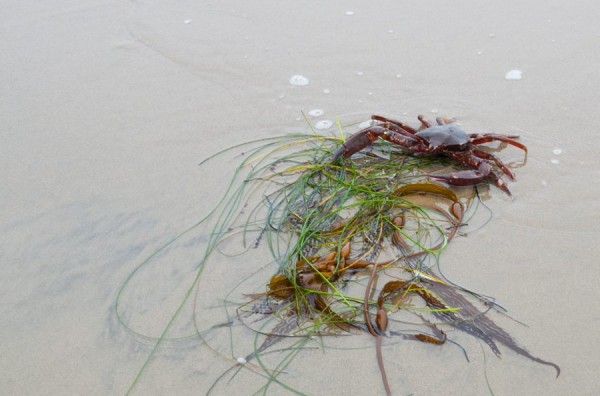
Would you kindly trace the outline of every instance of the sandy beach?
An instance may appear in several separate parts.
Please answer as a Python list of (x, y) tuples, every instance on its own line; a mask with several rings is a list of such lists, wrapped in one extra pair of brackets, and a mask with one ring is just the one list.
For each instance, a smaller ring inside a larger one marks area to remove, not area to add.
[[(4, 394), (36, 395), (41, 394), (204, 394), (233, 361), (223, 358), (231, 348), (230, 332), (207, 331), (204, 344), (177, 327), (147, 361), (190, 281), (206, 236), (201, 228), (153, 258), (151, 266), (138, 268), (159, 249), (203, 218), (222, 194), (232, 163), (197, 165), (200, 161), (224, 147), (262, 137), (308, 130), (303, 111), (323, 133), (336, 133), (336, 118), (347, 124), (360, 123), (376, 112), (416, 120), (417, 115), (454, 117), (466, 130), (518, 134), (529, 149), (526, 165), (514, 168), (518, 180), (509, 183), (514, 200), (492, 187), (486, 201), (492, 220), (476, 232), (455, 240), (441, 258), (447, 276), (465, 287), (496, 298), (515, 321), (505, 318), (500, 322), (529, 352), (561, 365), (562, 375), (506, 350), (500, 360), (471, 340), (469, 363), (455, 347), (396, 342), (385, 345), (384, 354), (391, 385), (396, 395), (487, 395), (566, 395), (599, 395), (600, 349), (594, 338), (600, 326), (598, 297), (600, 217), (597, 113), (600, 100), (600, 3), (591, 1), (384, 1), (368, 7), (365, 2), (285, 2), (111, 1), (27, 1), (2, 3), (0, 57), (0, 335), (0, 391)], [(328, 349), (310, 348), (298, 355), (281, 378), (303, 394), (384, 394), (370, 337), (365, 334), (328, 341)], [(226, 291), (245, 280), (244, 292), (260, 291), (275, 267), (254, 274), (221, 258), (206, 264), (197, 301), (206, 315), (201, 317), (203, 329), (219, 324), (223, 317), (211, 312), (228, 297)], [(212, 394), (255, 394), (266, 379), (245, 370), (231, 382), (219, 383)], [(243, 357), (251, 347), (254, 333), (239, 326), (233, 348)], [(521, 152), (508, 149), (502, 157), (518, 164)], [(292, 394), (274, 383), (267, 394)], [(135, 273), (129, 288), (120, 296), (121, 286)]]

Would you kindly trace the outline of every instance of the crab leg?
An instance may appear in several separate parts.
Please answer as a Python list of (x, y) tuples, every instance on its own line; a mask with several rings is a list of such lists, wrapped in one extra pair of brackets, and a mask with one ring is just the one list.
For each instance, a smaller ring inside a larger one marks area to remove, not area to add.
[(493, 154), (482, 151), (481, 150), (473, 149), (473, 154), (479, 158), (480, 158), (493, 161), (502, 171), (505, 174), (512, 180), (516, 179), (515, 178), (514, 174), (506, 167), (502, 161), (501, 161), (495, 156)]
[(418, 120), (420, 121), (424, 128), (429, 128), (431, 127), (431, 123), (425, 119), (423, 115), (418, 115)]
[(505, 181), (495, 173), (494, 172), (490, 172), (489, 177), (493, 180), (495, 185), (503, 191), (511, 198), (512, 198), (512, 194), (509, 189)]
[(528, 150), (526, 146), (521, 143), (515, 141), (512, 139), (520, 137), (517, 135), (510, 135), (488, 134), (470, 134), (471, 139), (471, 143), (476, 145), (479, 144), (486, 143), (494, 141), (500, 141), (514, 146), (522, 150), (527, 154)]
[(372, 114), (371, 119), (378, 121), (384, 122), (388, 122), (397, 126), (413, 135), (417, 133), (417, 131), (411, 127), (399, 121), (392, 119), (379, 115), (373, 115)]
[[(415, 134), (404, 128), (392, 121), (386, 121), (379, 125), (381, 126), (392, 131), (404, 136), (406, 136), (410, 140), (414, 142), (416, 141), (413, 139), (419, 139), (415, 137)], [(384, 136), (381, 137), (384, 139), (389, 140)]]

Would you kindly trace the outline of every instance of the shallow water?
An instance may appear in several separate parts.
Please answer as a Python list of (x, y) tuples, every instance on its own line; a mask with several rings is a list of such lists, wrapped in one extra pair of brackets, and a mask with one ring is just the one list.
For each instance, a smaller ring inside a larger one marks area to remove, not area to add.
[[(2, 7), (0, 79), (0, 200), (0, 316), (0, 389), (11, 394), (122, 394), (128, 390), (183, 294), (201, 254), (202, 228), (165, 252), (137, 273), (116, 311), (115, 304), (121, 285), (152, 253), (203, 217), (224, 190), (223, 165), (197, 166), (200, 160), (222, 148), (251, 139), (307, 129), (300, 112), (321, 109), (322, 115), (308, 116), (313, 122), (343, 120), (359, 123), (375, 112), (412, 118), (419, 114), (454, 117), (469, 131), (517, 132), (530, 150), (526, 165), (515, 169), (518, 181), (510, 184), (513, 202), (494, 188), (486, 202), (494, 217), (483, 229), (456, 240), (442, 258), (445, 274), (463, 286), (494, 297), (528, 328), (507, 320), (500, 323), (534, 354), (562, 365), (562, 375), (556, 380), (552, 371), (507, 351), (501, 359), (473, 352), (469, 364), (456, 349), (409, 343), (388, 344), (383, 351), (391, 383), (397, 394), (487, 394), (486, 376), (495, 394), (597, 394), (600, 390), (600, 348), (593, 340), (600, 323), (597, 288), (600, 226), (596, 113), (599, 101), (598, 2), (521, 1), (480, 4), (474, 1), (384, 2), (375, 7), (357, 2), (262, 2), (260, 7), (246, 2), (149, 1), (91, 2), (22, 2)], [(331, 341), (325, 353), (317, 349), (298, 354), (285, 379), (309, 394), (342, 393), (383, 393), (370, 336), (355, 336)], [(231, 363), (197, 340), (165, 341), (132, 390), (134, 394), (202, 394)], [(254, 275), (222, 258), (206, 265), (200, 297), (203, 313), (222, 306), (223, 291), (248, 277), (246, 291), (258, 289), (272, 272), (271, 268)], [(265, 380), (244, 371), (227, 389), (234, 394), (253, 393)], [(229, 346), (228, 332), (207, 332), (208, 345), (223, 353)], [(252, 333), (237, 327), (241, 356), (251, 347)], [(502, 156), (518, 164), (521, 153), (509, 149)], [(206, 315), (205, 329), (220, 322), (221, 317)], [(505, 79), (510, 70), (522, 70), (521, 80)], [(180, 323), (171, 335), (185, 335), (186, 323)], [(307, 85), (290, 83), (295, 75), (306, 77)], [(472, 351), (479, 351), (476, 341), (464, 339)], [(284, 393), (274, 385), (273, 394)]]

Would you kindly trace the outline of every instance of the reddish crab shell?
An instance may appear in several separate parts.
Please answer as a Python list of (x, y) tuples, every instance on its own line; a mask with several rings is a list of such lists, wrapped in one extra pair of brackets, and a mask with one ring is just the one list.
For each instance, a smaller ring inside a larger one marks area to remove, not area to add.
[(416, 133), (415, 135), (425, 140), (429, 145), (429, 147), (434, 153), (439, 149), (454, 151), (459, 151), (463, 150), (469, 146), (471, 142), (469, 135), (461, 129), (453, 125), (436, 125)]

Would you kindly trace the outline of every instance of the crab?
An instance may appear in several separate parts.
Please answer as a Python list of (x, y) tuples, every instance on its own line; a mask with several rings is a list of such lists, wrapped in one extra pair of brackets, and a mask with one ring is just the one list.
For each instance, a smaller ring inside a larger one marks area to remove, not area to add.
[(490, 180), (511, 198), (512, 194), (496, 168), (513, 181), (515, 176), (500, 159), (488, 152), (482, 150), (478, 145), (494, 141), (499, 141), (521, 149), (527, 154), (527, 147), (521, 143), (514, 141), (520, 136), (489, 133), (482, 134), (478, 133), (468, 134), (457, 126), (442, 118), (437, 118), (434, 126), (421, 115), (417, 117), (423, 127), (417, 130), (401, 122), (378, 115), (373, 115), (374, 124), (351, 135), (339, 149), (333, 154), (333, 161), (337, 161), (341, 157), (347, 158), (367, 147), (380, 138), (403, 147), (411, 152), (435, 154), (452, 158), (460, 164), (472, 169), (453, 172), (446, 174), (426, 174), (431, 178), (451, 185), (460, 186), (476, 185)]

